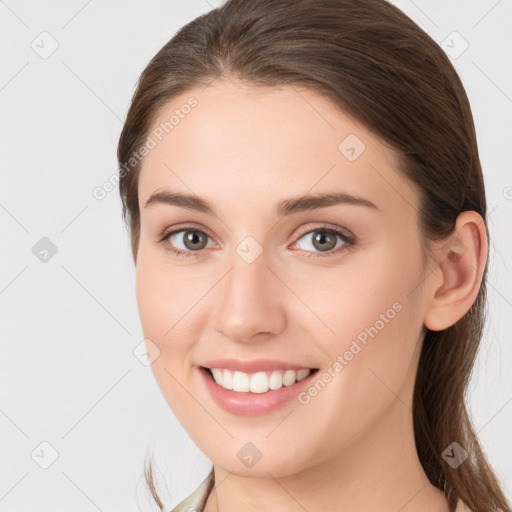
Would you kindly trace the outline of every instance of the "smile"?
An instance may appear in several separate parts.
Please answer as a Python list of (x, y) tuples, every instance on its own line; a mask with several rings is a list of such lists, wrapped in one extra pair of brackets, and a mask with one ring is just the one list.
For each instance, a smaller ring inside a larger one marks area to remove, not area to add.
[(284, 370), (276, 369), (251, 373), (216, 367), (211, 368), (198, 366), (199, 374), (207, 392), (215, 404), (225, 411), (238, 416), (255, 416), (267, 414), (288, 404), (295, 402), (298, 394), (310, 385), (318, 369), (290, 369)]
[(308, 377), (313, 370), (304, 368), (299, 370), (289, 370), (260, 371), (250, 374), (245, 372), (219, 368), (207, 368), (210, 372), (215, 382), (225, 389), (237, 392), (265, 393), (269, 391), (277, 390), (285, 386), (290, 386)]

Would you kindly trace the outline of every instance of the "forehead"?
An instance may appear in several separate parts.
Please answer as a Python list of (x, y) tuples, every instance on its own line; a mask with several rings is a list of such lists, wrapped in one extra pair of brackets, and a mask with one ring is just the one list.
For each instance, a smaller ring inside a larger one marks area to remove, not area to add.
[(240, 197), (243, 202), (257, 201), (260, 206), (264, 197), (272, 205), (284, 197), (335, 190), (366, 197), (384, 210), (388, 207), (410, 209), (416, 200), (415, 191), (410, 182), (397, 171), (397, 155), (363, 125), (338, 108), (326, 98), (312, 91), (294, 86), (271, 88), (252, 87), (235, 82), (215, 82), (205, 88), (194, 88), (176, 97), (159, 111), (148, 134), (152, 147), (143, 159), (139, 179), (139, 204), (141, 209), (148, 197), (156, 190), (170, 189), (203, 197), (214, 204), (226, 198)]

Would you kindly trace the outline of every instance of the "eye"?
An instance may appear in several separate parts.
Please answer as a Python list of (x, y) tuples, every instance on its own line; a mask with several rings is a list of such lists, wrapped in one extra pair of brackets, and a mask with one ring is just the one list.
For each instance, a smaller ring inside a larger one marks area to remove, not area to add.
[[(338, 229), (326, 226), (322, 226), (304, 233), (298, 240), (307, 239), (306, 247), (299, 247), (300, 249), (310, 253), (307, 257), (323, 257), (335, 255), (340, 251), (349, 248), (354, 245), (356, 241), (354, 237)], [(158, 241), (164, 244), (165, 249), (170, 251), (178, 257), (194, 257), (200, 255), (201, 251), (209, 247), (208, 244), (209, 235), (203, 231), (191, 226), (187, 226), (179, 230), (171, 231), (166, 231), (160, 236)], [(290, 248), (295, 248), (298, 244), (297, 240)], [(341, 239), (341, 243), (337, 242)]]
[(199, 252), (207, 247), (207, 243), (209, 236), (204, 232), (192, 227), (187, 227), (189, 228), (164, 233), (161, 238), (160, 241), (165, 244), (166, 249), (171, 251), (177, 255), (185, 257), (190, 256), (195, 256), (194, 252)]
[[(351, 236), (345, 233), (340, 230), (329, 227), (320, 227), (303, 234), (299, 240), (305, 239), (308, 242), (300, 249), (310, 252), (320, 252), (320, 254), (312, 254), (308, 257), (318, 257), (331, 256), (338, 253), (339, 251), (354, 245), (355, 239)], [(295, 243), (292, 247), (296, 246), (298, 242)], [(338, 240), (342, 242), (338, 244)]]

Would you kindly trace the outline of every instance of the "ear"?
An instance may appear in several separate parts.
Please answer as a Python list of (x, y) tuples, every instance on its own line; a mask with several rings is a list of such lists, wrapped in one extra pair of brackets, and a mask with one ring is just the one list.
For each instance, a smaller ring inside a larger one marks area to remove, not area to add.
[(487, 259), (488, 245), (486, 228), (483, 219), (476, 211), (464, 211), (457, 218), (454, 232), (438, 246), (434, 246), (434, 252), (436, 261), (433, 278), (427, 280), (428, 294), (424, 323), (427, 328), (433, 331), (437, 331), (445, 329), (456, 323), (470, 308), (474, 302), (480, 288), (483, 273)]

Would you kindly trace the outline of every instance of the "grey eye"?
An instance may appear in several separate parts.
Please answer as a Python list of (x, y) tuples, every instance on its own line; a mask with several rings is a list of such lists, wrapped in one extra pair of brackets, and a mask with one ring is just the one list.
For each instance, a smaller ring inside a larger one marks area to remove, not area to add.
[(343, 239), (341, 235), (324, 229), (317, 229), (304, 234), (299, 240), (307, 238), (308, 239), (309, 248), (300, 248), (308, 251), (314, 250), (322, 252), (333, 250), (342, 244), (336, 246), (337, 238)]
[[(181, 250), (190, 251), (197, 251), (205, 248), (209, 237), (204, 233), (200, 231), (196, 230), (181, 230), (173, 233), (168, 236), (168, 238), (172, 245)], [(179, 246), (181, 242), (182, 246)]]

